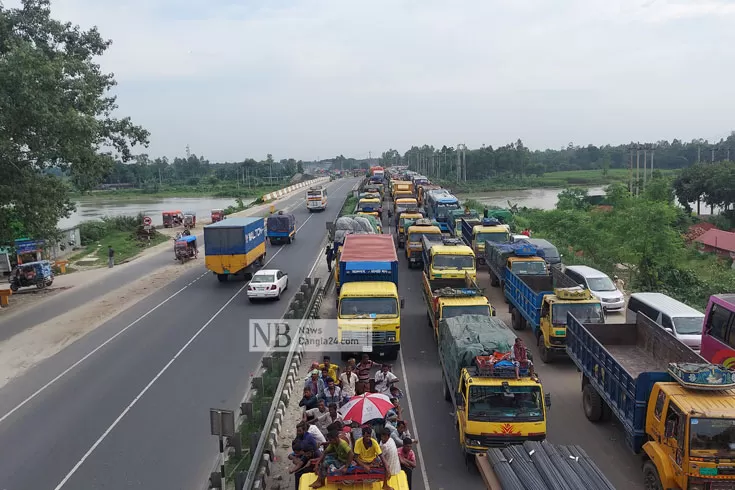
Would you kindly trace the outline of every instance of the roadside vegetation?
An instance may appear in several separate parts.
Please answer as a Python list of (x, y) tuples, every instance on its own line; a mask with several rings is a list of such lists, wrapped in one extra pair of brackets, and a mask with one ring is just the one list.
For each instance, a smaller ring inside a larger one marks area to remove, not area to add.
[(82, 193), (77, 191), (71, 191), (70, 196), (77, 199), (131, 200), (146, 197), (160, 198), (175, 197), (197, 197), (240, 198), (247, 199), (258, 198), (266, 194), (287, 186), (288, 181), (274, 185), (261, 184), (250, 187), (240, 185), (236, 182), (221, 182), (214, 184), (210, 183), (193, 185), (159, 185), (137, 188), (130, 188), (99, 190), (93, 190)]
[[(685, 235), (696, 220), (686, 210), (675, 204), (672, 181), (658, 173), (637, 198), (632, 196), (624, 184), (609, 185), (605, 206), (592, 206), (586, 198), (586, 190), (568, 188), (561, 193), (556, 210), (521, 209), (514, 217), (514, 229), (519, 230), (530, 228), (534, 237), (547, 239), (556, 245), (563, 257), (564, 263), (589, 265), (610, 275), (618, 275), (626, 281), (626, 289), (633, 291), (661, 291), (702, 310), (711, 294), (735, 291), (735, 272), (730, 267), (732, 261), (698, 251), (694, 245), (686, 243)], [(472, 200), (468, 205), (481, 210), (483, 206)]]
[(354, 195), (350, 195), (345, 201), (340, 211), (339, 216), (350, 215), (348, 214), (353, 214), (357, 205), (358, 200)]
[(112, 246), (115, 253), (115, 263), (119, 264), (137, 255), (146, 249), (170, 240), (172, 238), (157, 232), (155, 229), (150, 230), (150, 235), (142, 228), (143, 214), (135, 216), (126, 216), (106, 217), (100, 220), (84, 222), (80, 224), (81, 242), (85, 244), (84, 249), (69, 259), (70, 264), (92, 254), (99, 259), (98, 263), (106, 266), (108, 255), (108, 246)]

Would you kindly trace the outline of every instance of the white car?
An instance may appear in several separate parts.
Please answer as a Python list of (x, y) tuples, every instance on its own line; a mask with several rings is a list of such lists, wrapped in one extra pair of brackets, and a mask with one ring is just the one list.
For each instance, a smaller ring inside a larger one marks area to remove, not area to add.
[(247, 289), (247, 295), (250, 301), (258, 299), (274, 299), (279, 300), (281, 295), (288, 287), (288, 275), (280, 270), (274, 269), (264, 269), (256, 272), (248, 284)]

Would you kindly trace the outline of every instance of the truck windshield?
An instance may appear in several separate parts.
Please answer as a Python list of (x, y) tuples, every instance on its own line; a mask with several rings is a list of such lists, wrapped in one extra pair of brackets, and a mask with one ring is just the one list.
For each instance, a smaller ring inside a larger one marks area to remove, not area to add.
[(474, 268), (474, 257), (467, 255), (435, 255), (433, 258), (433, 267), (436, 269), (470, 269)]
[(424, 236), (428, 237), (428, 240), (441, 241), (441, 233), (435, 231), (433, 232), (413, 232), (409, 233), (408, 238), (409, 243), (414, 244), (421, 244), (421, 241)]
[(511, 266), (511, 270), (516, 274), (521, 275), (547, 275), (546, 263), (543, 261), (514, 261)]
[(404, 205), (397, 205), (396, 208), (396, 214), (400, 214), (409, 210), (412, 209), (416, 208), (418, 206), (415, 204), (408, 204)]
[(552, 310), (552, 323), (555, 325), (566, 325), (567, 317), (567, 313), (570, 312), (582, 323), (604, 323), (604, 318), (602, 308), (600, 303), (558, 303), (553, 305)]
[(442, 310), (442, 318), (451, 318), (463, 315), (477, 315), (490, 316), (489, 305), (455, 305), (457, 306), (445, 306)]
[(692, 418), (690, 422), (690, 455), (695, 457), (730, 458), (735, 458), (735, 419), (724, 419)]
[(376, 211), (380, 207), (379, 203), (361, 202), (360, 202), (358, 206), (358, 211), (367, 212), (371, 212)]
[(392, 318), (398, 316), (398, 304), (396, 298), (376, 297), (362, 297), (358, 298), (343, 298), (340, 302), (340, 306), (339, 317), (358, 317), (362, 316), (369, 317), (373, 315), (378, 318)]
[(468, 419), (472, 421), (504, 421), (508, 420), (523, 421), (542, 421), (544, 417), (541, 391), (538, 386), (511, 386), (505, 389), (501, 386), (471, 386), (469, 390), (469, 396)]
[(455, 203), (438, 203), (436, 206), (437, 214), (440, 216), (446, 216), (451, 210), (460, 209), (459, 204)]
[(484, 244), (485, 241), (502, 242), (509, 242), (509, 234), (505, 232), (491, 232), (493, 233), (487, 232), (489, 233), (478, 233), (476, 239), (478, 243)]

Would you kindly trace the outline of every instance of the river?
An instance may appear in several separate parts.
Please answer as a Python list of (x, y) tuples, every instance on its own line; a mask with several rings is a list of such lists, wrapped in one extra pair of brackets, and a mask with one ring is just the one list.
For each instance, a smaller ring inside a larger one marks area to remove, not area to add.
[(162, 212), (174, 210), (186, 211), (191, 210), (195, 211), (198, 218), (209, 218), (212, 209), (220, 208), (224, 209), (235, 204), (235, 198), (213, 198), (209, 197), (193, 198), (165, 198), (141, 197), (133, 199), (81, 199), (76, 202), (77, 209), (70, 217), (60, 220), (58, 227), (64, 229), (75, 226), (84, 221), (96, 220), (106, 216), (136, 215), (141, 212), (152, 219), (154, 225), (162, 225)]

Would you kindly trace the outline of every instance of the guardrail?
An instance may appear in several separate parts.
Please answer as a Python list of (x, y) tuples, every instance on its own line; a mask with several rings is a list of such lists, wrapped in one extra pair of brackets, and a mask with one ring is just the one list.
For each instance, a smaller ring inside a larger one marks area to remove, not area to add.
[(322, 177), (292, 185), (292, 186), (269, 193), (265, 194), (262, 198), (263, 202), (268, 202), (279, 198), (295, 190), (305, 187), (315, 185), (329, 181), (331, 179), (328, 177)]

